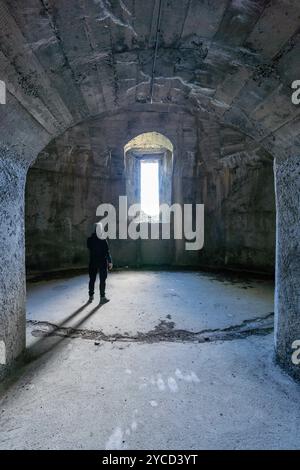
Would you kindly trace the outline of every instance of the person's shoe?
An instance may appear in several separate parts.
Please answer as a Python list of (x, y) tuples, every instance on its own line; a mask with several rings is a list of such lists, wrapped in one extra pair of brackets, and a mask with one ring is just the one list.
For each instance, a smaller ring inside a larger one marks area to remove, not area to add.
[(91, 295), (90, 294), (88, 302), (91, 303), (93, 302), (94, 298), (94, 297), (95, 296)]
[(106, 298), (106, 296), (101, 296), (100, 300), (100, 304), (104, 304), (110, 301), (109, 300), (109, 299)]

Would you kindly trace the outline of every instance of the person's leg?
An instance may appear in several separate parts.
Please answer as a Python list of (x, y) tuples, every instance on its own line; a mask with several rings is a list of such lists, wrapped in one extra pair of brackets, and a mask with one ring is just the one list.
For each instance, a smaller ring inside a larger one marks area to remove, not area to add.
[(92, 299), (94, 295), (94, 289), (97, 273), (97, 267), (93, 266), (94, 265), (89, 265), (89, 295), (90, 299)]
[(105, 296), (106, 283), (107, 273), (107, 266), (105, 265), (103, 266), (101, 266), (99, 270), (100, 280), (100, 294), (101, 298), (104, 298)]

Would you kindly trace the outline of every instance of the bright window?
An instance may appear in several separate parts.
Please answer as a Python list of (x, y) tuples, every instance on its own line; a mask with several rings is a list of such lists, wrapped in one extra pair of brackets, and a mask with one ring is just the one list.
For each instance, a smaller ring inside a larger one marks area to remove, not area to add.
[(141, 163), (141, 211), (151, 217), (158, 216), (159, 212), (159, 168), (158, 161), (152, 161), (142, 160)]

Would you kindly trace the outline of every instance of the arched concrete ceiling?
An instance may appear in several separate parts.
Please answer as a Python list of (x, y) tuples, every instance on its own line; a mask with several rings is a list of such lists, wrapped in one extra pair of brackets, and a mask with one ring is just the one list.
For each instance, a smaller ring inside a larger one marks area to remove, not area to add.
[(213, 119), (236, 128), (254, 139), (275, 155), (288, 155), (299, 151), (300, 108), (291, 103), (291, 82), (300, 78), (300, 0), (50, 0), (0, 0), (0, 79), (5, 81), (8, 91), (7, 104), (0, 109), (0, 133), (4, 142), (30, 146), (36, 151), (45, 146), (48, 141), (76, 123), (100, 114), (114, 112), (119, 108), (138, 103), (149, 106), (159, 104), (171, 112), (174, 106), (183, 106), (198, 114), (200, 119)]
[(161, 134), (157, 132), (147, 132), (138, 135), (127, 143), (124, 148), (125, 154), (129, 150), (134, 150), (136, 149), (140, 151), (147, 150), (151, 151), (155, 151), (159, 150), (163, 148), (169, 150), (172, 154), (173, 150), (173, 144), (168, 138)]

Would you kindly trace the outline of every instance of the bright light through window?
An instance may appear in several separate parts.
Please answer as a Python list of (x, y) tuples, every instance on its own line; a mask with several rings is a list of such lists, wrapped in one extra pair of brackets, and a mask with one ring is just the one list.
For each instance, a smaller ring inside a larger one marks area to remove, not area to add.
[(141, 162), (141, 210), (146, 214), (151, 217), (158, 216), (159, 212), (159, 170), (158, 163), (156, 160), (155, 162), (151, 161), (151, 162), (145, 160)]

